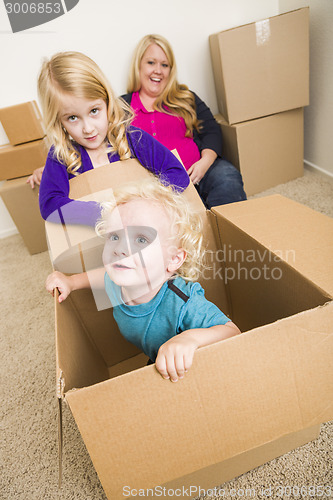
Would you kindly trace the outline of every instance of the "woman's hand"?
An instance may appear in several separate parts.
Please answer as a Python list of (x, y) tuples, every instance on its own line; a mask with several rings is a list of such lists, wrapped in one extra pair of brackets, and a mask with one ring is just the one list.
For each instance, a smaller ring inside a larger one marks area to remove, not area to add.
[(215, 151), (209, 149), (205, 149), (201, 151), (201, 159), (193, 164), (187, 171), (190, 178), (193, 184), (198, 184), (204, 176), (217, 157)]
[(56, 271), (47, 277), (45, 285), (48, 292), (53, 296), (54, 294), (54, 289), (57, 288), (60, 294), (58, 299), (60, 303), (66, 299), (73, 289), (71, 282), (71, 277), (67, 276), (60, 272)]
[(155, 364), (157, 369), (164, 379), (169, 379), (173, 382), (177, 382), (178, 379), (182, 379), (191, 366), (193, 361), (194, 352), (199, 346), (195, 339), (183, 332), (183, 333), (171, 338), (160, 347), (158, 353)]
[(200, 160), (193, 164), (192, 165), (188, 170), (189, 177), (193, 184), (198, 184), (204, 176), (205, 174), (208, 170), (210, 166), (201, 158)]
[(33, 174), (30, 175), (26, 182), (30, 184), (32, 189), (34, 189), (35, 185), (40, 185), (41, 180), (44, 167), (41, 167), (34, 170)]

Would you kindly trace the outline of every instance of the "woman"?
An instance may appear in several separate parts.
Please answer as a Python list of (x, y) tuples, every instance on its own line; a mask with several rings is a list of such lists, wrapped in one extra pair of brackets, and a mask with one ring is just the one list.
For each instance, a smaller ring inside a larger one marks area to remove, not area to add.
[(132, 124), (146, 131), (171, 150), (177, 149), (183, 163), (192, 181), (196, 186), (203, 201), (208, 208), (219, 205), (246, 199), (241, 176), (238, 170), (228, 162), (222, 159), (222, 137), (220, 128), (209, 109), (201, 99), (186, 86), (178, 83), (176, 77), (176, 65), (172, 48), (166, 39), (158, 35), (146, 35), (139, 43), (134, 53), (130, 71), (127, 93), (121, 97), (131, 106), (135, 113)]

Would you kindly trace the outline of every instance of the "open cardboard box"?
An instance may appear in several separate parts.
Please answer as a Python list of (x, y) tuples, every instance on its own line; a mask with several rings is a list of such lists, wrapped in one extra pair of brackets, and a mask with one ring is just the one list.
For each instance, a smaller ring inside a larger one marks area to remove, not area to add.
[[(210, 252), (211, 271), (204, 273), (201, 281), (208, 299), (213, 301), (245, 332), (238, 336), (203, 348), (196, 352), (192, 368), (183, 380), (175, 384), (163, 380), (153, 365), (146, 366), (147, 358), (120, 336), (110, 308), (98, 311), (90, 289), (74, 292), (60, 305), (55, 298), (57, 377), (57, 395), (60, 403), (64, 397), (69, 405), (108, 498), (117, 499), (134, 497), (144, 492), (151, 497), (179, 497), (183, 487), (187, 488), (193, 498), (199, 494), (198, 488), (212, 488), (311, 440), (318, 435), (320, 423), (332, 419), (333, 369), (332, 239), (333, 220), (280, 196), (267, 197), (214, 208), (211, 212), (205, 210), (192, 184), (185, 192), (206, 217), (205, 236)], [(81, 198), (93, 193), (92, 197), (99, 198), (107, 186), (112, 186), (150, 174), (132, 159), (85, 173), (71, 181), (71, 197)], [(78, 231), (67, 227), (62, 252), (58, 244), (54, 254), (58, 269), (72, 265), (85, 269), (100, 262), (100, 248), (88, 229), (84, 230), (81, 243), (77, 243)], [(63, 230), (60, 225), (46, 224), (52, 252), (53, 235)], [(70, 241), (75, 245), (64, 250)]]
[(306, 7), (245, 25), (223, 31), (210, 35), (209, 40), (218, 106), (219, 111), (227, 120), (231, 124), (237, 123), (273, 114), (291, 109), (303, 107), (309, 104), (309, 8)]

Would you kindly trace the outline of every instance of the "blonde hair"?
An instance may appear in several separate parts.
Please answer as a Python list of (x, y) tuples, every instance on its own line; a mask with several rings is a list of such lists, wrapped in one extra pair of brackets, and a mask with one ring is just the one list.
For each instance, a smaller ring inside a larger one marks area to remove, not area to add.
[(142, 38), (135, 49), (131, 63), (127, 89), (127, 92), (134, 92), (139, 91), (141, 87), (140, 72), (140, 67), (142, 59), (148, 47), (152, 44), (158, 45), (165, 52), (170, 68), (169, 78), (165, 88), (161, 95), (157, 97), (154, 103), (154, 109), (164, 112), (181, 116), (184, 120), (187, 128), (186, 137), (192, 136), (194, 128), (199, 131), (200, 129), (200, 123), (197, 117), (195, 106), (195, 100), (193, 94), (189, 90), (187, 86), (183, 84), (179, 84), (177, 80), (177, 72), (176, 63), (173, 51), (168, 41), (160, 35), (154, 34), (149, 34)]
[(74, 147), (68, 133), (62, 127), (59, 115), (61, 97), (65, 94), (71, 94), (77, 97), (89, 99), (103, 99), (107, 106), (107, 113), (109, 124), (106, 138), (111, 146), (108, 151), (117, 152), (121, 160), (130, 158), (131, 154), (126, 135), (126, 128), (133, 117), (133, 113), (123, 100), (116, 99), (109, 83), (105, 76), (97, 64), (87, 56), (79, 52), (61, 52), (54, 55), (49, 59), (43, 62), (38, 79), (38, 93), (41, 104), (44, 120), (48, 134), (54, 145), (55, 154), (58, 160), (65, 163), (69, 174), (78, 175), (78, 170), (81, 165), (81, 158), (79, 153)]
[(121, 204), (125, 204), (134, 199), (143, 199), (157, 204), (165, 210), (170, 220), (170, 225), (173, 229), (173, 237), (175, 237), (178, 246), (186, 251), (186, 257), (184, 262), (175, 274), (188, 281), (196, 281), (199, 277), (204, 267), (204, 262), (205, 250), (203, 246), (202, 221), (200, 214), (193, 209), (183, 193), (178, 192), (170, 185), (161, 183), (157, 178), (151, 177), (140, 182), (125, 184), (114, 190), (113, 195), (113, 201), (101, 203), (101, 218), (96, 225), (96, 233), (100, 236), (107, 234), (107, 220), (110, 214), (115, 208)]

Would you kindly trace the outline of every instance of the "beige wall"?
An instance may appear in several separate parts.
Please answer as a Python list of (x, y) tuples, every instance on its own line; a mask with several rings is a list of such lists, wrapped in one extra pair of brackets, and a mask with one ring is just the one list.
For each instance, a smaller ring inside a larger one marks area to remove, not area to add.
[(279, 0), (279, 9), (281, 13), (304, 6), (310, 6), (310, 105), (305, 110), (305, 162), (324, 171), (333, 177), (333, 138), (332, 134), (333, 98), (333, 0)]

